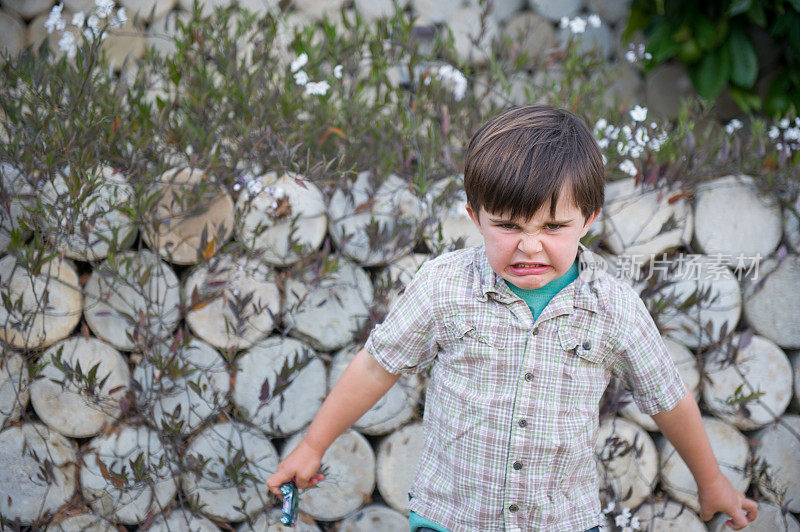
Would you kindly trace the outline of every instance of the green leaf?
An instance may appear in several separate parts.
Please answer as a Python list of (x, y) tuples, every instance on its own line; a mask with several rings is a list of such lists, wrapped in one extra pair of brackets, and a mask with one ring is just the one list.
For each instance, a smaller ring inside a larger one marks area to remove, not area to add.
[(652, 60), (655, 65), (663, 62), (675, 55), (678, 51), (679, 45), (672, 37), (672, 31), (668, 24), (662, 22), (648, 37), (648, 43), (647, 47), (653, 57)]
[(709, 20), (709, 19), (703, 16), (697, 16), (692, 22), (692, 32), (698, 45), (702, 50), (707, 51), (712, 50), (718, 30)]
[(732, 17), (748, 11), (751, 7), (752, 0), (735, 0), (730, 6), (728, 10), (728, 15)]
[(748, 88), (752, 88), (758, 76), (758, 59), (754, 45), (750, 37), (740, 28), (734, 28), (731, 33), (727, 43), (731, 59), (731, 71), (730, 78), (733, 83), (741, 87)]
[(714, 100), (726, 85), (729, 77), (730, 69), (730, 60), (729, 53), (726, 46), (712, 52), (705, 56), (697, 63), (688, 66), (688, 72), (695, 88), (701, 97), (709, 101)]
[(751, 7), (748, 12), (748, 18), (754, 23), (762, 27), (766, 27), (767, 21), (766, 16), (761, 2), (755, 2)]
[(747, 113), (750, 113), (761, 110), (762, 103), (761, 99), (757, 94), (735, 86), (730, 86), (729, 91), (732, 98), (743, 111)]

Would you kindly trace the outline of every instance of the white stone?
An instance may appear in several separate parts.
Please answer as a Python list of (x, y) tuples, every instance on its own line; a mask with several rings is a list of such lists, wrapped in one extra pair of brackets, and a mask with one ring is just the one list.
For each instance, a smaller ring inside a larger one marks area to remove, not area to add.
[(413, 11), (417, 15), (432, 23), (440, 23), (447, 22), (460, 7), (460, 2), (454, 1), (428, 0), (409, 0)]
[(412, 486), (416, 476), (416, 467), (422, 455), (426, 437), (422, 423), (413, 423), (403, 427), (383, 439), (377, 448), (377, 477), (378, 489), (385, 502), (398, 512), (408, 516), (408, 493)]
[[(96, 513), (111, 521), (131, 525), (141, 522), (150, 512), (157, 514), (167, 506), (177, 492), (177, 479), (157, 433), (145, 426), (136, 427), (124, 425), (114, 431), (100, 435), (90, 441), (87, 452), (83, 457), (83, 466), (80, 471), (80, 483), (83, 496)], [(138, 473), (134, 473), (132, 462), (142, 465)]]
[(269, 335), (275, 325), (275, 318), (280, 311), (280, 293), (276, 283), (274, 271), (264, 262), (241, 255), (235, 256), (226, 254), (218, 256), (207, 262), (196, 267), (186, 278), (184, 290), (184, 304), (187, 308), (186, 321), (195, 334), (210, 344), (222, 350), (246, 348)]
[(361, 509), (342, 520), (339, 525), (339, 532), (371, 532), (375, 531), (386, 532), (407, 532), (409, 528), (408, 518), (397, 511), (380, 504), (372, 504)]
[(512, 52), (520, 53), (524, 52), (535, 61), (542, 61), (545, 57), (547, 51), (553, 49), (556, 44), (556, 33), (551, 22), (531, 11), (523, 11), (507, 21), (503, 35), (512, 38)]
[(142, 26), (135, 23), (132, 16), (127, 19), (123, 26), (118, 28), (109, 27), (106, 31), (107, 36), (103, 42), (101, 48), (107, 55), (109, 64), (115, 71), (119, 71), (125, 62), (134, 62), (143, 57), (146, 47), (146, 35)]
[(783, 211), (784, 224), (783, 226), (786, 242), (795, 252), (800, 253), (800, 193), (792, 206), (793, 212), (787, 206)]
[[(375, 486), (375, 456), (366, 438), (353, 430), (347, 430), (332, 443), (323, 456), (322, 464), (327, 470), (325, 478), (312, 489), (307, 490), (299, 495), (299, 509), (315, 519), (323, 521), (337, 521), (361, 507), (372, 493)], [(296, 447), (305, 435), (305, 430), (292, 436), (285, 442), (281, 456), (283, 460)]]
[[(367, 435), (373, 435), (384, 434), (395, 430), (415, 416), (419, 395), (417, 390), (421, 388), (419, 376), (413, 375), (411, 376), (403, 376), (363, 415), (353, 424), (353, 428)], [(331, 391), (360, 348), (349, 346), (337, 352), (331, 361), (327, 382), (327, 391)]]
[(780, 261), (771, 257), (759, 264), (757, 274), (745, 275), (744, 292), (744, 314), (747, 321), (759, 333), (769, 338), (782, 347), (792, 349), (800, 348), (800, 300), (798, 296), (798, 287), (800, 287), (800, 255), (790, 254)]
[[(248, 183), (242, 190), (236, 202), (236, 209), (241, 217), (241, 224), (236, 226), (236, 236), (248, 249), (263, 251), (263, 260), (279, 266), (286, 266), (300, 260), (306, 255), (319, 247), (323, 240), (327, 231), (327, 217), (325, 200), (319, 188), (311, 182), (296, 174), (286, 173), (279, 177), (274, 171), (252, 179), (247, 178)], [(259, 192), (248, 193), (250, 185)]]
[(483, 245), (483, 238), (480, 232), (466, 211), (467, 198), (463, 188), (463, 175), (458, 175), (435, 182), (431, 187), (426, 196), (425, 200), (434, 223), (427, 224), (425, 228), (426, 237), (432, 242), (435, 248), (440, 248), (444, 251)]
[(181, 32), (179, 23), (187, 24), (191, 17), (190, 12), (177, 10), (169, 13), (164, 16), (152, 21), (147, 31), (147, 46), (153, 48), (163, 57), (168, 57), (174, 54), (177, 50), (177, 46), (174, 40), (181, 38)]
[(177, 277), (171, 268), (150, 250), (115, 253), (113, 260), (106, 259), (92, 273), (84, 287), (86, 302), (85, 316), (87, 324), (95, 334), (118, 349), (127, 351), (136, 348), (138, 342), (149, 342), (169, 336), (175, 329), (180, 319), (180, 287)]
[[(73, 336), (48, 348), (42, 355), (38, 363), (44, 365), (31, 386), (31, 402), (40, 419), (52, 429), (66, 436), (83, 438), (96, 435), (106, 423), (110, 423), (121, 414), (119, 402), (127, 390), (130, 380), (130, 373), (126, 361), (118, 351), (106, 343), (94, 338), (87, 339), (81, 336)], [(87, 390), (92, 372), (94, 372), (95, 389)]]
[[(464, 7), (452, 14), (448, 21), (448, 25), (453, 34), (455, 50), (462, 59), (473, 64), (485, 64), (490, 58), (491, 45), (498, 33), (497, 23), (491, 17), (484, 19), (482, 28), (481, 12), (478, 8)], [(473, 43), (479, 38), (477, 44)]]
[(270, 440), (260, 431), (241, 423), (224, 422), (207, 427), (190, 442), (184, 460), (191, 466), (181, 475), (181, 486), (189, 499), (197, 498), (202, 512), (212, 518), (224, 521), (242, 521), (256, 513), (270, 503), (272, 497), (264, 481), (277, 470), (278, 455)]
[(47, 13), (53, 5), (53, 0), (3, 0), (3, 7), (11, 12), (12, 12), (25, 19), (31, 19), (43, 13)]
[[(692, 352), (679, 343), (665, 336), (663, 339), (671, 358), (677, 369), (684, 383), (693, 394), (696, 400), (700, 395), (700, 372), (697, 360)], [(652, 432), (660, 430), (651, 416), (641, 413), (629, 393), (623, 399), (630, 402), (620, 410), (620, 414), (627, 419), (636, 423), (647, 430)]]
[(4, 426), (8, 421), (17, 421), (28, 404), (29, 398), (29, 379), (28, 366), (21, 355), (1, 347), (2, 351), (0, 355), (0, 427)]
[[(666, 275), (666, 280), (675, 281), (660, 292), (665, 300), (675, 302), (665, 308), (659, 320), (664, 330), (677, 341), (690, 348), (696, 348), (717, 342), (723, 331), (730, 332), (735, 328), (741, 315), (742, 297), (740, 285), (733, 273), (719, 257), (703, 255), (690, 255), (664, 263), (659, 258), (657, 267), (668, 266), (670, 270)], [(685, 310), (678, 310), (681, 305), (688, 305)], [(708, 294), (699, 301), (695, 301), (700, 297)]]
[(337, 188), (333, 194), (328, 209), (330, 234), (337, 246), (352, 259), (365, 266), (383, 265), (409, 253), (416, 243), (416, 236), (423, 213), (422, 203), (410, 189), (409, 182), (393, 174), (379, 184), (370, 182), (370, 172), (360, 172), (352, 185)]
[(706, 532), (706, 527), (702, 520), (691, 510), (681, 504), (669, 500), (662, 502), (655, 502), (643, 504), (633, 515), (639, 518), (640, 529), (655, 532)]
[(184, 434), (194, 431), (206, 420), (224, 410), (229, 402), (230, 377), (222, 356), (210, 345), (193, 337), (185, 346), (178, 345), (175, 351), (168, 349), (172, 341), (160, 342), (147, 352), (143, 360), (133, 371), (134, 388), (140, 408), (147, 412), (156, 427), (174, 427)]
[[(25, 35), (25, 46), (33, 45), (37, 50), (46, 38), (50, 48), (58, 58), (65, 53), (59, 48), (58, 43), (62, 35), (67, 32), (72, 33), (78, 43), (82, 42), (82, 34), (77, 27), (70, 24), (74, 13), (66, 6), (60, 17), (68, 24), (63, 32), (54, 31), (48, 34), (45, 24), (49, 17), (49, 12), (41, 14), (36, 17), (28, 23)], [(94, 6), (93, 0), (91, 5)], [(68, 3), (64, 2), (65, 6)]]
[(800, 351), (790, 354), (790, 360), (792, 364), (793, 370), (794, 392), (794, 405), (797, 410), (800, 410)]
[(96, 6), (95, 0), (63, 0), (65, 8), (73, 12), (81, 12), (88, 13), (94, 10)]
[(15, 15), (0, 9), (0, 54), (7, 54), (12, 58), (16, 57), (24, 48), (26, 39), (25, 30), (25, 26), (22, 20)]
[(406, 285), (409, 283), (423, 263), (427, 261), (430, 257), (426, 254), (410, 254), (390, 264), (380, 275), (380, 280), (376, 282), (376, 288), (379, 286), (384, 290), (381, 296), (385, 298), (386, 306), (382, 305), (378, 308), (388, 310), (394, 305), (397, 298), (403, 291)]
[[(706, 405), (715, 415), (742, 430), (753, 430), (772, 422), (785, 411), (792, 397), (792, 379), (790, 362), (783, 351), (771, 341), (755, 334), (746, 346), (738, 348), (741, 336), (737, 335), (732, 340), (731, 353), (717, 348), (706, 356), (705, 369), (708, 378), (703, 380), (703, 395)], [(752, 394), (763, 394), (743, 402), (736, 402)], [(748, 415), (741, 411), (742, 406), (747, 409)], [(735, 393), (739, 390), (739, 396)]]
[(645, 430), (632, 422), (619, 418), (610, 418), (602, 421), (599, 426), (595, 448), (595, 453), (601, 489), (610, 489), (615, 495), (614, 500), (626, 507), (635, 507), (642, 503), (651, 493), (656, 483), (658, 471), (658, 454), (653, 440)]
[(373, 287), (366, 272), (346, 259), (340, 259), (335, 262), (328, 262), (319, 266), (330, 270), (317, 273), (307, 268), (302, 273), (301, 278), (289, 277), (285, 283), (285, 304), (286, 316), (284, 321), (288, 329), (288, 334), (307, 342), (315, 349), (323, 351), (335, 350), (353, 342), (355, 335), (368, 322), (369, 310), (373, 302)]
[[(234, 209), (232, 198), (208, 176), (199, 169), (183, 168), (174, 168), (163, 173), (156, 181), (152, 190), (148, 190), (148, 195), (154, 193), (158, 196), (154, 209), (143, 228), (142, 235), (144, 241), (152, 249), (157, 250), (164, 259), (177, 264), (196, 264), (213, 254), (233, 235)], [(207, 232), (205, 246), (203, 246), (202, 233)]]
[(326, 15), (329, 18), (338, 18), (342, 7), (346, 2), (343, 0), (294, 0), (293, 3), (296, 9), (313, 18), (321, 21)]
[(780, 206), (772, 200), (761, 195), (756, 187), (752, 177), (741, 175), (731, 175), (701, 184), (696, 192), (695, 207), (695, 240), (700, 249), (707, 254), (719, 254), (732, 255), (735, 261), (740, 254), (749, 257), (759, 254), (763, 257), (770, 255), (777, 247), (782, 235), (782, 222)]
[(319, 409), (326, 394), (326, 375), (324, 363), (309, 346), (293, 338), (273, 336), (260, 341), (236, 359), (237, 367), (233, 401), (247, 420), (269, 434), (280, 436), (291, 434), (301, 429), (311, 421)]
[(685, 67), (678, 63), (666, 63), (654, 67), (645, 78), (645, 89), (647, 108), (654, 115), (672, 119), (677, 119), (682, 101), (695, 95), (692, 83), (686, 72)]
[[(79, 284), (77, 272), (71, 260), (54, 258), (44, 263), (38, 273), (27, 271), (24, 265), (19, 263), (13, 255), (7, 255), (0, 260), (0, 290), (8, 296), (14, 307), (10, 313), (4, 305), (0, 305), (0, 340), (4, 341), (12, 347), (28, 349), (45, 348), (68, 336), (79, 322), (84, 303)], [(43, 307), (42, 300), (47, 292), (47, 305)]]
[(603, 21), (613, 24), (623, 21), (629, 14), (631, 0), (588, 0), (588, 8), (600, 16)]
[[(119, 4), (127, 10), (127, 15), (129, 18), (137, 16), (144, 20), (155, 20), (164, 16), (172, 10), (177, 5), (177, 0), (119, 0)], [(150, 16), (152, 11), (152, 17)]]
[(773, 502), (782, 506), (786, 506), (790, 512), (800, 512), (800, 484), (798, 480), (800, 476), (800, 415), (786, 415), (758, 432), (754, 438), (758, 441), (755, 452), (757, 458), (766, 469), (766, 476), (757, 477), (760, 492)]
[[(19, 426), (12, 426), (0, 432), (0, 515), (12, 522), (18, 518), (23, 526), (33, 523), (45, 515), (53, 513), (74, 496), (75, 491), (76, 473), (76, 451), (74, 443), (43, 425), (38, 423), (26, 423)], [(49, 471), (52, 476), (43, 477), (42, 470)]]
[(249, 524), (246, 522), (241, 523), (237, 528), (237, 532), (320, 532), (319, 527), (314, 523), (312, 519), (300, 513), (294, 527), (290, 527), (280, 523), (280, 517), (282, 513), (281, 508), (274, 508), (266, 513), (262, 513)]
[[(758, 514), (757, 518), (743, 529), (749, 532), (800, 532), (800, 524), (796, 518), (789, 512), (783, 512), (780, 507), (762, 500), (758, 502)], [(725, 524), (731, 518), (724, 514), (719, 514), (708, 523), (708, 532), (728, 532), (732, 529)]]
[(148, 532), (174, 532), (182, 530), (193, 532), (220, 532), (218, 526), (206, 518), (199, 515), (195, 515), (183, 508), (176, 508), (171, 511), (168, 517), (163, 514), (157, 516), (149, 527), (147, 527)]
[(118, 529), (105, 519), (91, 513), (81, 513), (83, 514), (72, 515), (63, 519), (56, 519), (47, 526), (44, 532), (118, 532)]
[(390, 18), (394, 16), (396, 8), (404, 9), (408, 5), (408, 0), (354, 0), (355, 9), (368, 21), (374, 21), (383, 18)]
[(641, 73), (637, 68), (626, 61), (625, 63), (619, 63), (611, 75), (610, 82), (606, 92), (603, 97), (603, 101), (608, 108), (627, 109), (632, 109), (636, 105), (644, 105), (645, 100), (644, 83)]
[(550, 20), (558, 23), (562, 17), (573, 17), (581, 10), (581, 0), (561, 0), (557, 1), (547, 0), (527, 0), (530, 8)]
[[(489, 15), (495, 22), (500, 23), (507, 21), (516, 15), (518, 16), (524, 14), (525, 12), (520, 13), (526, 4), (526, 0), (493, 0), (491, 3), (491, 10)], [(472, 7), (480, 7), (480, 0), (465, 0), (465, 4)]]
[[(710, 417), (703, 417), (703, 422), (714, 454), (722, 472), (731, 482), (735, 489), (744, 492), (750, 483), (751, 474), (747, 466), (750, 456), (748, 439), (734, 427), (720, 420)], [(695, 512), (699, 511), (696, 483), (690, 471), (671, 443), (662, 436), (658, 438), (656, 443), (660, 453), (660, 466), (661, 484), (664, 489), (674, 500), (684, 503)]]
[(685, 198), (670, 202), (672, 198), (679, 195), (678, 191), (654, 190), (645, 191), (637, 186), (633, 177), (607, 183), (604, 211), (605, 242), (613, 253), (620, 255), (658, 255), (690, 242), (693, 228), (691, 207)]
[(67, 183), (74, 178), (70, 174), (77, 173), (68, 168), (43, 185), (40, 193), (44, 208), (44, 225), (41, 229), (47, 239), (59, 250), (64, 250), (67, 257), (85, 262), (105, 259), (111, 249), (115, 252), (127, 250), (134, 243), (137, 227), (122, 207), (130, 204), (133, 199), (133, 190), (126, 177), (107, 166), (100, 166), (78, 176), (79, 188), (73, 191)]

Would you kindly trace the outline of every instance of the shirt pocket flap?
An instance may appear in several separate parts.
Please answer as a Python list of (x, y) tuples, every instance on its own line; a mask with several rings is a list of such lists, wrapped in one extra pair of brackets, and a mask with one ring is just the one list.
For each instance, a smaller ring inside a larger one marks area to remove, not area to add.
[(598, 364), (604, 360), (603, 350), (598, 342), (590, 337), (591, 335), (582, 330), (565, 326), (558, 329), (558, 334), (559, 342), (564, 350), (571, 351), (579, 357), (587, 361)]
[(459, 340), (465, 337), (468, 337), (498, 349), (503, 349), (505, 335), (501, 332), (499, 327), (480, 327), (466, 321), (457, 315), (449, 318), (444, 322), (445, 328), (453, 340)]

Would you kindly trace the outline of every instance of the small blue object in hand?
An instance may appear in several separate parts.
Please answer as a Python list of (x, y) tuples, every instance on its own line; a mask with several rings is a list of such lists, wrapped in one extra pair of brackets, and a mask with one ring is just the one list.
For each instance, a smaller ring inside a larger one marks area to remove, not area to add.
[(282, 514), (279, 521), (284, 525), (291, 527), (295, 526), (297, 519), (298, 495), (298, 491), (294, 482), (288, 482), (281, 485), (280, 489), (283, 499)]

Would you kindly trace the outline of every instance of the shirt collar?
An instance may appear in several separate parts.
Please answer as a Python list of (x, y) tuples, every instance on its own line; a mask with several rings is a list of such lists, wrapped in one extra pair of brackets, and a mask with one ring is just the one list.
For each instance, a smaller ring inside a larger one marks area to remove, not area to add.
[[(580, 243), (577, 254), (579, 273), (578, 278), (557, 294), (552, 302), (558, 313), (570, 313), (573, 306), (596, 312), (601, 308), (606, 308), (606, 301), (599, 288), (600, 284), (599, 279), (607, 267), (604, 260)], [(494, 299), (504, 303), (509, 303), (520, 298), (509, 289), (503, 279), (492, 270), (485, 252), (485, 246), (475, 248), (473, 288), (474, 295), (478, 300), (486, 301), (490, 293)]]

